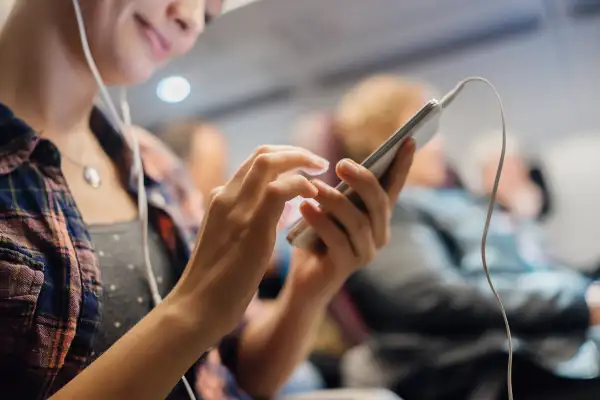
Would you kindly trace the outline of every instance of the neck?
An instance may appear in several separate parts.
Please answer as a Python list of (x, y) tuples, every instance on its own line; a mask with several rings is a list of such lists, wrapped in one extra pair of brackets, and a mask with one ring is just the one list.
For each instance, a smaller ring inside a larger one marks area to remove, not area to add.
[(24, 120), (38, 132), (43, 132), (44, 137), (53, 139), (62, 136), (61, 141), (68, 135), (89, 131), (88, 121), (97, 87), (89, 70), (79, 56), (70, 49), (68, 43), (58, 29), (65, 25), (51, 21), (58, 13), (57, 7), (66, 7), (68, 2), (59, 2), (44, 0), (31, 0), (18, 3), (17, 8), (10, 17), (0, 37), (0, 101), (12, 109), (16, 116)]

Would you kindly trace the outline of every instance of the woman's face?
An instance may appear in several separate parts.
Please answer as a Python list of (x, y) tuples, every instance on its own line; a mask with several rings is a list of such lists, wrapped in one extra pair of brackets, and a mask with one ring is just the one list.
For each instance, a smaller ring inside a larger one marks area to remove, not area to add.
[[(86, 27), (88, 40), (95, 61), (102, 76), (107, 84), (136, 84), (144, 81), (150, 77), (154, 71), (175, 57), (181, 56), (189, 51), (204, 28), (205, 12), (207, 8), (214, 13), (220, 10), (220, 0), (79, 0)], [(72, 9), (68, 3), (72, 0), (60, 0), (66, 2), (61, 17), (65, 31), (65, 38), (76, 53), (81, 57), (81, 45)]]

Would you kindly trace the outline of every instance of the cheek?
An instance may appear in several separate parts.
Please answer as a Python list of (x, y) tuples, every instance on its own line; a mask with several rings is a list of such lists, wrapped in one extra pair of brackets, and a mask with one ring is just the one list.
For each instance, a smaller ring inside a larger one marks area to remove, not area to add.
[(148, 79), (160, 65), (153, 60), (138, 37), (138, 33), (135, 26), (127, 25), (119, 27), (118, 30), (104, 36), (101, 42), (99, 52), (93, 52), (103, 59), (102, 61), (96, 60), (101, 71), (102, 76), (107, 80), (106, 84), (115, 85), (131, 85), (141, 83)]
[(197, 40), (198, 36), (194, 36), (196, 37), (187, 38), (183, 39), (177, 43), (173, 52), (173, 54), (171, 58), (177, 58), (185, 55), (191, 51), (191, 50), (194, 46)]

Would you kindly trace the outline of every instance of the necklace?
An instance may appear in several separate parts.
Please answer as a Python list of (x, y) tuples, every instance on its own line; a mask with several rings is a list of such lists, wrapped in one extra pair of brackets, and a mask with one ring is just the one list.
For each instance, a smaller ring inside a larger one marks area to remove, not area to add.
[[(82, 169), (84, 181), (90, 186), (95, 189), (99, 188), (102, 184), (102, 180), (98, 169), (90, 165), (84, 164), (78, 161), (71, 157), (67, 154), (61, 151), (60, 153), (64, 158), (76, 166)], [(43, 137), (42, 131), (37, 134), (41, 137)]]
[(98, 169), (92, 166), (83, 164), (75, 160), (66, 154), (62, 153), (64, 157), (73, 164), (81, 168), (82, 168), (83, 176), (84, 181), (93, 188), (96, 189), (100, 187), (102, 183), (102, 180)]

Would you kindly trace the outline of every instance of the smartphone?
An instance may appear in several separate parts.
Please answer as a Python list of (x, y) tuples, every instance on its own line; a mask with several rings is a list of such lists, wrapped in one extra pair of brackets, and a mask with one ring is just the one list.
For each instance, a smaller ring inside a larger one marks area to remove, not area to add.
[[(402, 144), (407, 138), (414, 137), (418, 149), (423, 147), (438, 131), (442, 108), (438, 100), (431, 100), (420, 110), (403, 126), (390, 136), (391, 137), (369, 156), (361, 164), (372, 172), (379, 180), (382, 186), (386, 187), (387, 174)], [(308, 225), (304, 219), (300, 218), (290, 229), (287, 235), (288, 242), (293, 246), (322, 253), (326, 251), (326, 247), (312, 228)], [(342, 182), (335, 188), (345, 195), (358, 207), (364, 210), (365, 206), (361, 199), (346, 183)], [(342, 229), (344, 228), (338, 223)]]

